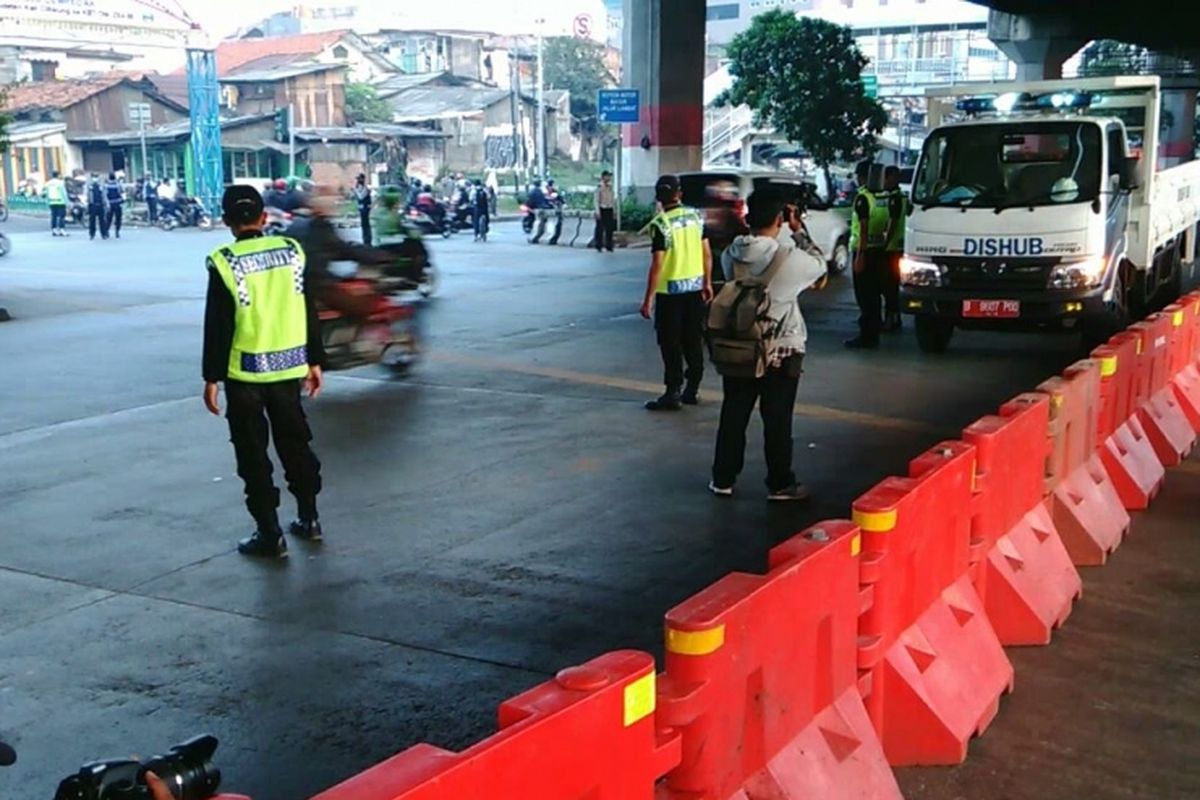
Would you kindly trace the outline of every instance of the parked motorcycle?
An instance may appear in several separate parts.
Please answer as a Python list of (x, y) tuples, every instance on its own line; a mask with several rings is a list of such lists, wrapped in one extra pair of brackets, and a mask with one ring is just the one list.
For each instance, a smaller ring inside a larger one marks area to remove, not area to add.
[(336, 309), (318, 308), (327, 368), (331, 370), (344, 370), (372, 364), (380, 364), (397, 376), (407, 374), (420, 358), (421, 339), (418, 321), (420, 302), (414, 292), (416, 285), (406, 277), (394, 277), (386, 274), (376, 278), (359, 278), (343, 281), (340, 287), (346, 291), (364, 294), (375, 293), (379, 295), (371, 314), (364, 320), (349, 317)]
[(160, 212), (159, 225), (164, 231), (169, 231), (179, 227), (194, 227), (205, 231), (213, 229), (213, 220), (196, 198), (186, 198), (181, 202), (176, 204), (170, 211)]

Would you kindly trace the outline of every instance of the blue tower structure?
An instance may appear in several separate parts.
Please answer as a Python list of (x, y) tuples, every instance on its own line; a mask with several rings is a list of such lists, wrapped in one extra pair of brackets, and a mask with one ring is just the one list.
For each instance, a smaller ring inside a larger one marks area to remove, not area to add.
[(187, 53), (187, 71), (190, 112), (190, 181), (194, 186), (193, 193), (211, 216), (218, 220), (224, 184), (220, 120), (220, 97), (215, 50), (188, 48)]

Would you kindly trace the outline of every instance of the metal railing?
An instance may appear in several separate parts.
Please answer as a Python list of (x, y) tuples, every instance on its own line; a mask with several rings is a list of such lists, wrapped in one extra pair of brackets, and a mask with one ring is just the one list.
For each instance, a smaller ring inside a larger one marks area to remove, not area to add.
[(728, 153), (736, 147), (740, 148), (742, 140), (754, 130), (754, 113), (747, 105), (737, 107), (722, 107), (706, 109), (705, 126), (703, 140), (703, 157), (706, 162)]

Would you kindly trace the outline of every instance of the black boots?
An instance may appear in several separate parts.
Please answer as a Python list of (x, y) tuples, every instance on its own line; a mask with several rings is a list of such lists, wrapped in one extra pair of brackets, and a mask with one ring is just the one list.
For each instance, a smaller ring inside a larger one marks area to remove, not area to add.
[(291, 522), (289, 526), (289, 533), (293, 536), (297, 538), (312, 542), (318, 542), (322, 540), (323, 534), (321, 523), (317, 520), (308, 520), (298, 519)]
[(281, 559), (288, 557), (287, 544), (281, 531), (277, 526), (267, 533), (260, 529), (238, 543), (238, 550), (241, 554), (254, 557)]

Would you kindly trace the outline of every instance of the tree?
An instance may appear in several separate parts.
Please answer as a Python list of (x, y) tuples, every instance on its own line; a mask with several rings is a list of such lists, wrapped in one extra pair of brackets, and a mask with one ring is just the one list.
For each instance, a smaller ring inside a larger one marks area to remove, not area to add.
[(589, 39), (564, 36), (545, 39), (543, 47), (545, 84), (548, 89), (565, 90), (570, 93), (570, 111), (573, 122), (573, 128), (585, 141), (585, 152), (590, 151), (591, 141), (605, 134), (605, 127), (599, 123), (597, 107), (597, 94), (600, 89), (613, 85), (614, 81), (604, 62), (605, 47)]
[(1093, 42), (1085, 49), (1080, 61), (1079, 76), (1086, 77), (1138, 74), (1144, 72), (1149, 51), (1143, 47), (1113, 40), (1098, 40)]
[(885, 127), (888, 116), (878, 102), (866, 94), (861, 74), (868, 61), (860, 51), (849, 29), (820, 19), (798, 18), (793, 14), (778, 10), (756, 16), (749, 29), (734, 37), (728, 48), (729, 69), (735, 83), (716, 100), (723, 105), (748, 105), (755, 113), (758, 124), (771, 127), (804, 149), (829, 177), (830, 164), (873, 154), (878, 147), (875, 136)]
[(345, 110), (349, 124), (378, 123), (391, 123), (394, 119), (394, 113), (390, 104), (385, 100), (379, 97), (376, 89), (373, 85), (366, 83), (348, 83), (345, 87)]

